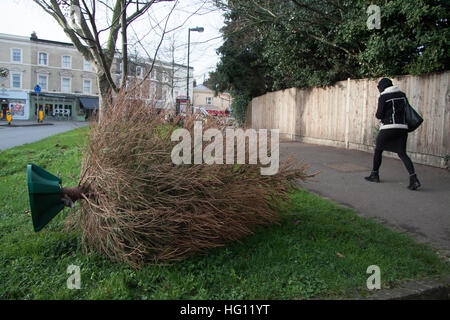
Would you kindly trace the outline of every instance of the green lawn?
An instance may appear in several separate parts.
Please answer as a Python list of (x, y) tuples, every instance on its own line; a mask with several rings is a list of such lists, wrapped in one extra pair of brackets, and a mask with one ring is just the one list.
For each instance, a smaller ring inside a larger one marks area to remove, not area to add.
[[(0, 299), (292, 299), (342, 297), (351, 296), (357, 291), (363, 295), (369, 293), (366, 287), (367, 267), (375, 264), (381, 268), (382, 287), (395, 286), (400, 280), (449, 275), (450, 269), (426, 246), (415, 243), (405, 235), (397, 234), (371, 220), (358, 217), (352, 210), (343, 208), (300, 189), (292, 198), (293, 206), (283, 224), (258, 228), (255, 234), (229, 246), (212, 250), (208, 255), (196, 256), (182, 262), (169, 265), (148, 266), (140, 270), (134, 270), (124, 264), (111, 262), (106, 258), (94, 254), (86, 255), (82, 254), (79, 233), (67, 234), (62, 231), (64, 219), (71, 212), (67, 208), (39, 233), (33, 233), (31, 219), (26, 211), (29, 207), (26, 180), (26, 164), (32, 162), (61, 177), (65, 186), (75, 185), (78, 178), (82, 147), (87, 127), (54, 136), (38, 142), (0, 152)], [(71, 264), (81, 266), (81, 290), (67, 290), (67, 268)]]

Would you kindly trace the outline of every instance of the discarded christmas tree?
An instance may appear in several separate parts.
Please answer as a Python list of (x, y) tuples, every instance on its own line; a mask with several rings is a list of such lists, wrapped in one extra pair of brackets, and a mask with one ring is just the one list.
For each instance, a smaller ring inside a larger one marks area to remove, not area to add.
[[(136, 268), (146, 263), (181, 260), (197, 252), (224, 245), (250, 234), (256, 226), (279, 222), (282, 217), (280, 206), (294, 189), (299, 179), (306, 179), (305, 166), (294, 168), (290, 160), (281, 165), (279, 172), (274, 175), (261, 175), (260, 170), (261, 165), (237, 164), (185, 164), (175, 165), (171, 158), (172, 149), (177, 142), (171, 142), (171, 134), (177, 127), (162, 114), (158, 114), (143, 101), (132, 99), (133, 95), (121, 93), (106, 110), (101, 122), (91, 126), (82, 164), (79, 186), (69, 196), (74, 200), (81, 199), (77, 211), (68, 221), (69, 226), (81, 229), (84, 248), (106, 255), (116, 261), (125, 262)], [(194, 116), (183, 126), (192, 132)], [(204, 129), (215, 126), (225, 129), (210, 119)]]

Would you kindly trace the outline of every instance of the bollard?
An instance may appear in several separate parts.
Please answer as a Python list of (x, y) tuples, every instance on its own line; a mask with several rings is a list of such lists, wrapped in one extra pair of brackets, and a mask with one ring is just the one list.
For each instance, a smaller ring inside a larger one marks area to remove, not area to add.
[(11, 125), (12, 118), (12, 114), (10, 110), (7, 110), (6, 113), (6, 118), (8, 122), (8, 125)]

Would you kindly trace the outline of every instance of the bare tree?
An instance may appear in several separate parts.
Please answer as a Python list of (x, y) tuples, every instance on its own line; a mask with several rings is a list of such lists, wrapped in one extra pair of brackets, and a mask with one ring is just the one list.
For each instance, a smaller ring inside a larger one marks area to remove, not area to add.
[[(113, 93), (117, 93), (120, 89), (115, 83), (112, 77), (111, 68), (116, 51), (116, 46), (120, 31), (122, 31), (122, 77), (121, 86), (126, 86), (128, 57), (127, 50), (127, 27), (149, 10), (151, 6), (159, 2), (170, 2), (175, 0), (60, 0), (34, 0), (43, 10), (55, 19), (70, 39), (76, 48), (93, 67), (96, 73), (99, 90), (99, 115), (101, 120), (107, 103), (107, 99), (111, 99)], [(109, 22), (105, 27), (98, 25), (98, 16), (106, 11)], [(103, 47), (100, 39), (103, 33), (107, 33), (106, 43)], [(132, 13), (126, 12), (129, 6)]]

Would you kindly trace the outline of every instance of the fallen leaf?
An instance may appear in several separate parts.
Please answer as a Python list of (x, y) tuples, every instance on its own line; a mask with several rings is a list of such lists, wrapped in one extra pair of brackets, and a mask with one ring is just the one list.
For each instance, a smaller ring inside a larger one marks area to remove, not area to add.
[(345, 256), (338, 252), (336, 252), (336, 255), (341, 258), (345, 258)]

